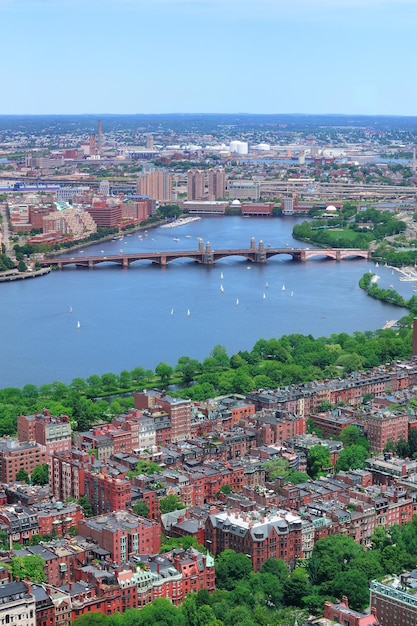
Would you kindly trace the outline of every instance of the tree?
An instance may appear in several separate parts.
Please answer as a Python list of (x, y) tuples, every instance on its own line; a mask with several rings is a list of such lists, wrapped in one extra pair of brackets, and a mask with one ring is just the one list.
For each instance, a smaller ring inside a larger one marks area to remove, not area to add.
[(310, 477), (314, 479), (320, 476), (327, 474), (328, 470), (331, 466), (330, 455), (329, 449), (327, 447), (320, 445), (315, 445), (309, 449), (307, 457), (307, 472)]
[(90, 502), (87, 497), (86, 495), (82, 496), (78, 499), (78, 504), (82, 507), (85, 517), (90, 517), (93, 515), (93, 511), (92, 506)]
[(270, 558), (263, 562), (261, 569), (261, 573), (266, 574), (270, 574), (274, 575), (277, 579), (283, 583), (288, 578), (289, 572), (287, 564), (281, 559), (276, 559)]
[(17, 473), (16, 476), (16, 480), (19, 481), (27, 483), (30, 481), (29, 475), (24, 469), (20, 469)]
[(316, 565), (314, 569), (314, 579), (315, 584), (321, 584), (327, 581), (332, 581), (340, 571), (344, 571), (348, 569), (352, 560), (360, 556), (365, 550), (352, 539), (343, 535), (332, 535), (318, 540), (314, 546), (312, 556)]
[(369, 603), (369, 583), (367, 577), (362, 571), (356, 569), (352, 569), (349, 571), (344, 571), (339, 573), (332, 582), (332, 592), (335, 597), (340, 598), (345, 594), (348, 598), (350, 607), (355, 610), (362, 611)]
[(291, 574), (284, 584), (284, 600), (286, 605), (302, 607), (304, 606), (303, 597), (309, 595), (311, 587), (306, 569), (300, 568), (296, 568)]
[(160, 509), (161, 513), (163, 514), (167, 513), (184, 508), (184, 504), (182, 503), (181, 499), (178, 495), (174, 494), (170, 494), (163, 498), (159, 501)]
[(347, 471), (351, 469), (363, 469), (365, 466), (365, 461), (369, 455), (367, 449), (360, 445), (356, 444), (343, 449), (340, 453), (338, 460), (335, 467), (336, 471)]
[(49, 467), (47, 463), (43, 464), (37, 466), (33, 469), (31, 477), (32, 481), (35, 485), (44, 485), (48, 484), (49, 478)]
[(142, 501), (138, 501), (133, 504), (132, 508), (134, 513), (142, 517), (149, 518), (149, 507), (146, 503)]
[(216, 574), (216, 586), (221, 589), (232, 590), (238, 582), (245, 579), (252, 570), (252, 564), (250, 559), (245, 555), (241, 553), (237, 553), (233, 550), (227, 549), (219, 554), (216, 560), (215, 570)]
[(159, 377), (164, 384), (168, 384), (171, 377), (173, 373), (173, 368), (166, 363), (165, 362), (161, 362), (156, 366), (155, 371), (156, 375)]
[(274, 481), (278, 478), (286, 479), (289, 471), (289, 461), (284, 458), (278, 458), (272, 459), (262, 464), (267, 473), (267, 477), (269, 481)]
[(177, 365), (175, 369), (182, 377), (184, 382), (187, 384), (194, 380), (196, 373), (201, 370), (201, 365), (197, 360), (184, 356), (178, 359)]
[(21, 557), (19, 556), (11, 558), (9, 567), (14, 578), (18, 577), (22, 580), (25, 579), (29, 579), (34, 582), (39, 583), (45, 582), (46, 578), (44, 569), (46, 565), (45, 561), (38, 555), (29, 555)]
[(369, 443), (365, 437), (361, 433), (358, 427), (354, 425), (350, 425), (343, 429), (338, 437), (345, 447), (357, 444), (369, 449)]

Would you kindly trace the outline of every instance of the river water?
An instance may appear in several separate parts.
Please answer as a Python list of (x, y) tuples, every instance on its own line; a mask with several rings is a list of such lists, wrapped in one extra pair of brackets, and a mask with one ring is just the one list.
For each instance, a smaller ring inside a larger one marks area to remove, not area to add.
[[(229, 355), (241, 350), (250, 350), (258, 339), (277, 337), (293, 333), (311, 334), (316, 337), (344, 331), (373, 330), (382, 327), (388, 319), (400, 319), (407, 311), (372, 300), (358, 286), (359, 277), (371, 269), (379, 274), (381, 287), (393, 286), (406, 297), (410, 297), (416, 283), (399, 282), (399, 273), (392, 274), (389, 268), (375, 268), (373, 263), (363, 260), (341, 261), (323, 260), (295, 263), (288, 257), (279, 256), (262, 265), (252, 265), (242, 258), (228, 258), (208, 268), (187, 260), (173, 262), (164, 268), (141, 262), (124, 269), (112, 264), (99, 265), (92, 270), (70, 267), (37, 279), (0, 284), (0, 315), (2, 332), (0, 342), (0, 387), (21, 387), (28, 383), (39, 385), (59, 381), (69, 383), (74, 378), (132, 369), (137, 366), (153, 369), (162, 360), (174, 367), (181, 356), (204, 360), (216, 344), (224, 345)], [(298, 218), (246, 218), (234, 217), (209, 217), (172, 229), (158, 227), (140, 235), (133, 233), (120, 240), (101, 243), (69, 254), (75, 256), (118, 253), (123, 249), (131, 252), (198, 249), (198, 237), (210, 242), (213, 249), (249, 247), (251, 238), (273, 247), (307, 247), (291, 237), (292, 229)]]

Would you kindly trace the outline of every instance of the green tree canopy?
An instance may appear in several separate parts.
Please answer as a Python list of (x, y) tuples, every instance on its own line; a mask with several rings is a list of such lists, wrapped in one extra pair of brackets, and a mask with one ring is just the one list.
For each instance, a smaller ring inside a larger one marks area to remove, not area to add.
[(29, 579), (34, 582), (39, 583), (45, 582), (46, 578), (44, 569), (46, 564), (44, 560), (38, 555), (29, 555), (27, 556), (17, 556), (12, 558), (8, 566), (14, 578), (18, 577), (22, 580), (25, 579)]
[(178, 495), (174, 494), (170, 494), (165, 497), (160, 499), (159, 504), (161, 513), (163, 514), (167, 513), (184, 508), (184, 504), (182, 503), (181, 499)]
[(36, 485), (44, 485), (48, 484), (49, 478), (49, 467), (47, 463), (36, 466), (33, 470), (31, 477), (32, 482)]
[(250, 559), (245, 554), (237, 553), (233, 550), (228, 549), (219, 554), (216, 560), (215, 568), (216, 574), (216, 586), (221, 589), (225, 589), (230, 590), (234, 588), (238, 582), (245, 579), (252, 570), (252, 564)]

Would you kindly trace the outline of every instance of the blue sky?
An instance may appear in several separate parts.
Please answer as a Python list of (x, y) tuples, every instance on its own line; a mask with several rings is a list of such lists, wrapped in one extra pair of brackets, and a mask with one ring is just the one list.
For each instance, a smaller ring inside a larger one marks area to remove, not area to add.
[(417, 0), (0, 0), (1, 46), (1, 83), (0, 114), (133, 113), (234, 113), (323, 113), (417, 115)]

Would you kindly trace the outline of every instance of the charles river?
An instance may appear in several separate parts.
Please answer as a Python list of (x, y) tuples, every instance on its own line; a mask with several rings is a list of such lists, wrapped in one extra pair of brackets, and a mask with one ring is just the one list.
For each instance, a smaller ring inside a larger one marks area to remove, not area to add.
[[(21, 387), (28, 383), (40, 385), (58, 381), (70, 383), (73, 378), (133, 369), (138, 366), (152, 370), (161, 360), (174, 367), (182, 355), (203, 361), (216, 344), (223, 345), (230, 356), (240, 350), (250, 350), (259, 338), (267, 339), (293, 333), (309, 334), (319, 337), (337, 333), (379, 329), (389, 320), (401, 318), (407, 311), (370, 299), (358, 286), (359, 277), (371, 269), (381, 277), (379, 284), (383, 287), (394, 286), (403, 296), (410, 297), (417, 283), (399, 281), (400, 274), (365, 260), (334, 261), (330, 260), (312, 260), (305, 263), (294, 263), (289, 256), (276, 256), (263, 265), (250, 264), (242, 257), (230, 257), (211, 266), (203, 266), (189, 260), (175, 261), (164, 268), (139, 261), (126, 269), (114, 264), (101, 264), (90, 270), (73, 267), (51, 273), (45, 277), (0, 284), (1, 337), (0, 342), (0, 387)], [(154, 228), (72, 252), (70, 256), (117, 254), (121, 251), (136, 252), (198, 249), (198, 238), (211, 242), (212, 249), (249, 248), (251, 237), (273, 247), (305, 247), (309, 245), (292, 239), (292, 229), (298, 218), (205, 217), (177, 228)]]

